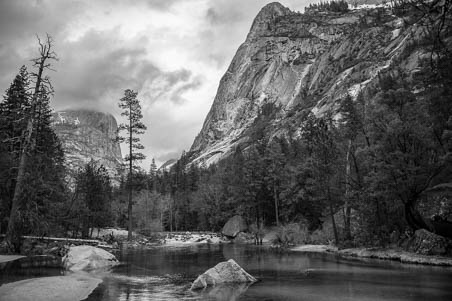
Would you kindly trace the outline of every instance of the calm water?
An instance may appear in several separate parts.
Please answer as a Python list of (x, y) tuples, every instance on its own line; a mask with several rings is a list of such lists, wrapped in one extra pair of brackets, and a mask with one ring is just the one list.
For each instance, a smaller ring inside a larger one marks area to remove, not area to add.
[[(123, 250), (120, 256), (125, 264), (114, 269), (109, 273), (102, 276), (104, 281), (91, 295), (87, 300), (321, 300), (452, 300), (452, 269), (414, 265), (403, 265), (398, 263), (372, 260), (364, 261), (351, 261), (338, 258), (331, 255), (290, 252), (276, 252), (263, 247), (230, 245), (199, 245), (186, 247), (158, 247), (146, 250)], [(252, 285), (221, 286), (199, 292), (190, 292), (189, 288), (191, 283), (198, 275), (219, 262), (231, 258), (235, 260), (246, 270), (261, 281)], [(10, 282), (12, 277), (22, 278), (31, 276), (25, 275), (7, 276)], [(39, 276), (49, 273), (58, 274), (57, 270), (42, 272)]]

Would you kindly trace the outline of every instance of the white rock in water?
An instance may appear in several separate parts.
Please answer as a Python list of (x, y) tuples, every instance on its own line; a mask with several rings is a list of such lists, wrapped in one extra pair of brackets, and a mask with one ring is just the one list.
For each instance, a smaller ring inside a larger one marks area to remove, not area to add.
[(240, 283), (255, 282), (258, 280), (250, 275), (243, 269), (232, 259), (228, 260), (229, 261), (219, 263), (215, 267), (211, 268), (197, 278), (193, 283), (190, 289), (197, 289), (204, 288), (208, 286), (213, 286), (217, 284), (224, 283)]
[(102, 249), (91, 246), (75, 246), (70, 248), (68, 253), (63, 259), (63, 264), (66, 269), (74, 271), (86, 270), (90, 270), (102, 268), (111, 267), (119, 264), (119, 262), (114, 255)]

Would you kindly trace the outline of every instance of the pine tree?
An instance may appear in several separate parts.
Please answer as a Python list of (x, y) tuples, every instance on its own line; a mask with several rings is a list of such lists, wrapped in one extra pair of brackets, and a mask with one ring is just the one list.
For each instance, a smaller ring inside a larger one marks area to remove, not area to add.
[(124, 97), (120, 99), (119, 106), (123, 111), (120, 116), (125, 116), (128, 122), (126, 123), (120, 124), (118, 131), (126, 131), (126, 136), (118, 136), (118, 141), (123, 142), (129, 145), (129, 152), (124, 159), (129, 163), (128, 184), (128, 188), (129, 192), (128, 197), (128, 239), (132, 240), (132, 204), (133, 182), (133, 177), (134, 163), (145, 159), (145, 155), (137, 151), (144, 148), (137, 136), (143, 134), (147, 127), (141, 122), (142, 117), (141, 108), (139, 101), (137, 98), (138, 93), (128, 89), (124, 93)]
[(105, 227), (111, 222), (112, 218), (110, 203), (109, 203), (112, 196), (112, 188), (109, 175), (107, 171), (103, 165), (100, 165), (92, 160), (87, 164), (78, 172), (76, 182), (77, 182), (78, 196), (78, 202), (76, 211), (72, 212), (73, 220), (73, 226), (75, 226), (77, 230), (81, 229), (82, 236), (86, 237), (91, 236), (89, 229), (95, 227)]
[(328, 210), (332, 222), (336, 245), (339, 244), (339, 235), (334, 216), (338, 199), (338, 188), (336, 176), (340, 173), (339, 164), (339, 151), (334, 138), (334, 126), (331, 118), (325, 117), (320, 119), (310, 114), (303, 127), (303, 139), (306, 144), (308, 151), (309, 161), (308, 161), (312, 174), (314, 190), (318, 196), (320, 201), (323, 201)]
[(34, 133), (35, 147), (30, 156), (32, 159), (28, 164), (29, 172), (27, 176), (28, 185), (25, 189), (28, 193), (29, 198), (27, 211), (29, 218), (27, 222), (30, 232), (43, 235), (41, 234), (51, 231), (57, 231), (56, 226), (61, 224), (61, 214), (63, 209), (66, 190), (65, 176), (66, 172), (64, 165), (64, 153), (60, 142), (56, 134), (51, 126), (52, 111), (50, 107), (50, 102), (49, 93), (46, 87), (42, 86), (40, 91), (39, 100), (35, 109), (35, 126)]
[[(426, 191), (436, 185), (450, 182), (452, 171), (450, 162), (447, 158), (447, 146), (449, 138), (441, 135), (449, 127), (445, 124), (439, 128), (435, 128), (435, 122), (439, 116), (430, 112), (431, 106), (429, 97), (419, 98), (412, 92), (403, 77), (396, 79), (397, 84), (392, 87), (377, 94), (369, 111), (369, 118), (367, 122), (370, 126), (370, 137), (373, 143), (367, 150), (370, 158), (369, 163), (371, 172), (366, 178), (368, 187), (373, 187), (373, 194), (383, 200), (390, 199), (399, 200), (404, 205), (406, 222), (415, 230), (423, 228), (444, 236), (452, 237), (452, 226), (437, 228), (434, 222), (422, 216), (416, 206), (423, 197)], [(447, 110), (450, 117), (450, 106), (442, 106), (443, 111)], [(442, 133), (435, 135), (435, 130)]]
[(279, 198), (281, 182), (282, 182), (282, 173), (284, 169), (284, 165), (285, 159), (281, 147), (280, 143), (278, 141), (274, 141), (267, 146), (264, 159), (266, 162), (266, 169), (267, 173), (266, 178), (267, 186), (271, 187), (273, 198), (274, 205), (275, 219), (276, 226), (279, 226), (280, 216), (279, 218), (280, 213), (279, 212), (280, 202)]
[(151, 163), (149, 173), (150, 187), (154, 193), (157, 189), (157, 170), (158, 172), (157, 166), (155, 162), (155, 159), (153, 158)]
[(6, 92), (4, 100), (0, 105), (0, 117), (1, 121), (0, 126), (0, 130), (2, 134), (2, 145), (5, 146), (8, 152), (19, 154), (22, 133), (26, 126), (26, 120), (24, 117), (30, 111), (29, 76), (26, 67), (22, 66), (18, 74)]
[(18, 171), (16, 183), (14, 190), (14, 195), (12, 200), (11, 209), (6, 236), (4, 242), (11, 253), (20, 249), (21, 221), (19, 210), (22, 206), (23, 192), (26, 187), (26, 180), (27, 168), (30, 154), (34, 152), (36, 144), (34, 131), (35, 127), (35, 111), (40, 99), (40, 93), (42, 86), (51, 87), (49, 78), (44, 76), (44, 71), (50, 68), (49, 60), (56, 60), (57, 58), (52, 49), (52, 38), (47, 34), (47, 39), (43, 44), (38, 37), (39, 49), (39, 57), (32, 60), (37, 70), (37, 73), (32, 73), (35, 87), (31, 99), (31, 109), (29, 113), (24, 115), (27, 125), (24, 133), (19, 162), (18, 167)]
[(16, 181), (18, 163), (20, 152), (22, 138), (22, 134), (26, 127), (26, 119), (24, 118), (30, 109), (29, 76), (26, 67), (23, 66), (6, 92), (4, 97), (4, 101), (0, 103), (0, 197), (0, 231), (6, 228), (11, 208), (11, 204), (14, 194), (14, 189)]

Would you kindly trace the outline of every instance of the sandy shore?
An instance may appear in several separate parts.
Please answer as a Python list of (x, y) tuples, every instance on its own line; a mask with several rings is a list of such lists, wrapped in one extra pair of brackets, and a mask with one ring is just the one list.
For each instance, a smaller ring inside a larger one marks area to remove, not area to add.
[(64, 276), (46, 277), (29, 279), (5, 284), (0, 287), (0, 299), (4, 301), (13, 301), (17, 300), (26, 301), (46, 301), (50, 300), (67, 301), (77, 301), (86, 299), (91, 293), (102, 281), (101, 279), (95, 278), (85, 274), (71, 274), (73, 275)]
[(399, 250), (391, 249), (367, 248), (354, 248), (338, 250), (336, 247), (325, 245), (301, 245), (303, 246), (298, 246), (291, 249), (293, 251), (327, 253), (335, 254), (346, 257), (363, 258), (368, 258), (398, 261), (403, 263), (418, 264), (441, 266), (452, 266), (452, 257), (431, 256), (418, 254)]

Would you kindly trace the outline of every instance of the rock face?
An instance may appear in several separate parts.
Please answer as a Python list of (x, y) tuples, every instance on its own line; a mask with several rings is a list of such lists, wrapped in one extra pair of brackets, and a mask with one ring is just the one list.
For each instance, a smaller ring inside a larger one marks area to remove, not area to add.
[(443, 237), (430, 232), (424, 229), (419, 229), (421, 230), (416, 230), (414, 235), (409, 240), (406, 247), (407, 251), (414, 252), (423, 255), (446, 255), (452, 246), (450, 241)]
[(116, 137), (117, 123), (114, 117), (109, 114), (99, 112), (83, 110), (71, 111), (67, 110), (54, 113), (53, 118), (52, 125), (62, 144), (65, 154), (66, 162), (72, 181), (74, 175), (78, 169), (82, 167), (92, 159), (105, 166), (111, 177), (114, 184), (118, 177), (118, 170), (120, 170), (123, 161), (120, 148), (119, 143), (112, 141)]
[(222, 234), (229, 237), (234, 237), (240, 232), (246, 231), (247, 230), (247, 226), (245, 221), (241, 216), (237, 215), (229, 219), (222, 229)]
[(214, 286), (218, 284), (229, 283), (252, 283), (257, 281), (254, 277), (249, 274), (243, 269), (232, 259), (228, 260), (228, 261), (219, 263), (214, 267), (208, 270), (197, 278), (192, 284), (191, 289), (199, 289), (204, 288), (210, 286)]
[(372, 8), (352, 10), (345, 13), (324, 12), (304, 14), (293, 12), (278, 3), (270, 3), (261, 10), (255, 19), (246, 40), (238, 49), (228, 69), (222, 78), (212, 106), (206, 118), (201, 131), (196, 138), (190, 150), (191, 163), (210, 165), (230, 154), (239, 143), (245, 147), (251, 136), (254, 121), (265, 105), (272, 105), (276, 112), (269, 122), (274, 130), (266, 134), (272, 137), (276, 135), (297, 137), (302, 119), (299, 114), (303, 111), (310, 111), (319, 116), (331, 111), (336, 120), (341, 117), (336, 114), (339, 100), (349, 95), (355, 100), (361, 90), (364, 94), (377, 84), (379, 74), (393, 71), (395, 66), (409, 72), (415, 71), (419, 57), (425, 54), (414, 49), (410, 54), (401, 55), (408, 44), (408, 36), (419, 36), (419, 29), (414, 26), (406, 26), (386, 8)]
[(172, 159), (168, 160), (160, 166), (158, 170), (163, 172), (164, 171), (169, 171), (171, 168), (177, 161), (176, 159)]
[(91, 270), (111, 267), (120, 264), (114, 255), (102, 249), (90, 246), (75, 246), (70, 248), (68, 253), (63, 259), (63, 266), (67, 269), (72, 271)]

